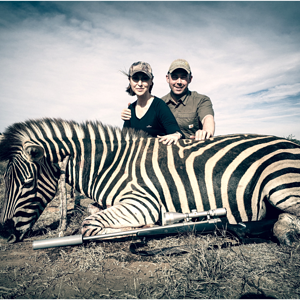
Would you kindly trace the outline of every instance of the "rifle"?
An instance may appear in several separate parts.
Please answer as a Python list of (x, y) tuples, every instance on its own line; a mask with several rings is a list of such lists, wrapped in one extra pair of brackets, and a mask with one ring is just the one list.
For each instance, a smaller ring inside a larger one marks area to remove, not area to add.
[[(93, 236), (83, 237), (82, 235), (78, 235), (40, 240), (33, 242), (33, 250), (55, 247), (78, 245), (82, 244), (85, 242), (96, 240), (104, 240), (114, 238), (119, 238), (125, 236), (133, 236), (141, 238), (175, 234), (197, 232), (205, 233), (214, 231), (216, 228), (220, 228), (223, 224), (221, 219), (218, 217), (225, 216), (227, 212), (225, 208), (219, 208), (213, 210), (198, 212), (194, 210), (190, 213), (184, 214), (186, 213), (167, 212), (163, 214), (162, 221), (163, 226), (159, 226), (118, 232)], [(206, 221), (191, 221), (200, 218), (206, 218)]]
[[(140, 238), (152, 238), (161, 236), (195, 232), (203, 233), (214, 232), (216, 229), (228, 231), (242, 243), (260, 243), (272, 239), (272, 230), (277, 219), (270, 219), (258, 221), (241, 222), (237, 224), (232, 224), (228, 223), (226, 218), (218, 218), (226, 216), (226, 208), (220, 208), (212, 210), (199, 212), (194, 210), (190, 213), (184, 214), (186, 213), (167, 212), (162, 214), (162, 226), (157, 226), (149, 228), (145, 228), (98, 235), (85, 237), (78, 235), (33, 241), (33, 250), (48, 248), (66, 246), (79, 245), (89, 241), (100, 240), (104, 240), (128, 236)], [(203, 221), (196, 221), (200, 218), (207, 218)]]

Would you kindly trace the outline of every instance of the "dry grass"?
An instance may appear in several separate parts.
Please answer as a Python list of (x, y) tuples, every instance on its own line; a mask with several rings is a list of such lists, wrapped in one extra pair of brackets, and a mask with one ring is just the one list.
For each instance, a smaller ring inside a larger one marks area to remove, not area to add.
[[(1, 290), (3, 298), (102, 298), (183, 299), (217, 299), (221, 298), (236, 299), (248, 293), (258, 295), (262, 298), (298, 299), (300, 294), (299, 279), (299, 273), (300, 243), (291, 248), (282, 247), (272, 243), (236, 246), (223, 249), (214, 246), (222, 244), (222, 238), (208, 235), (206, 236), (183, 236), (149, 241), (150, 249), (190, 244), (190, 252), (180, 255), (161, 255), (153, 257), (142, 257), (131, 254), (128, 249), (131, 241), (121, 242), (107, 242), (91, 243), (80, 246), (51, 249), (39, 251), (30, 251), (30, 256), (18, 266), (7, 267), (2, 270), (10, 279), (6, 286), (9, 290)], [(1, 249), (1, 253), (9, 251), (17, 251), (14, 244)], [(25, 242), (28, 246), (28, 238)], [(20, 250), (23, 245), (19, 244)]]
[[(189, 235), (149, 240), (147, 250), (160, 249), (164, 247), (184, 246), (188, 245), (188, 252), (181, 255), (160, 255), (152, 257), (144, 257), (131, 254), (129, 248), (132, 241), (116, 242), (98, 242), (88, 243), (80, 246), (57, 248), (34, 251), (30, 249), (32, 241), (44, 237), (40, 236), (29, 237), (22, 243), (11, 245), (1, 246), (0, 253), (21, 252), (25, 246), (30, 255), (17, 266), (8, 266), (4, 269), (4, 274), (10, 278), (10, 284), (5, 287), (11, 290), (1, 290), (3, 298), (97, 298), (134, 299), (138, 298), (147, 299), (234, 299), (239, 298), (243, 295), (257, 295), (262, 298), (298, 299), (300, 295), (299, 274), (300, 242), (291, 247), (283, 247), (273, 243), (268, 243), (233, 246), (221, 248), (224, 243), (224, 237), (213, 235), (197, 236)], [(80, 227), (78, 216), (74, 215), (70, 221), (70, 227)], [(55, 231), (46, 233), (45, 237), (55, 236)]]

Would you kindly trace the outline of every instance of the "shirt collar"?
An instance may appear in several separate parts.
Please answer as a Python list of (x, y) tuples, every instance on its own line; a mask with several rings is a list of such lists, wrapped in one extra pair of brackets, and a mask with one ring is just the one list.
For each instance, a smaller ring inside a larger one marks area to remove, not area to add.
[(186, 105), (186, 99), (189, 98), (187, 97), (191, 95), (191, 93), (188, 88), (186, 92), (179, 100), (178, 98), (177, 104), (172, 98), (172, 92), (169, 93), (169, 98), (168, 103), (170, 102), (174, 104), (174, 105), (178, 105), (182, 103), (185, 107)]

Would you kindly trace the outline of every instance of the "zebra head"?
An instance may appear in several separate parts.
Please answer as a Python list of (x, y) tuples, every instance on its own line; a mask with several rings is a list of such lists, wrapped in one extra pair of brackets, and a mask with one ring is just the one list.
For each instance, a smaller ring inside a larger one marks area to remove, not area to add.
[[(5, 185), (5, 196), (0, 218), (0, 235), (11, 243), (22, 240), (24, 236), (33, 226), (47, 205), (54, 197), (56, 193), (60, 174), (60, 169), (45, 158), (45, 151), (43, 147), (31, 141), (27, 141), (21, 145), (9, 146), (10, 152), (5, 154), (9, 161), (8, 162), (6, 171), (4, 175)], [(1, 151), (0, 156), (0, 160), (3, 160), (3, 151)], [(0, 147), (5, 146), (2, 139)]]

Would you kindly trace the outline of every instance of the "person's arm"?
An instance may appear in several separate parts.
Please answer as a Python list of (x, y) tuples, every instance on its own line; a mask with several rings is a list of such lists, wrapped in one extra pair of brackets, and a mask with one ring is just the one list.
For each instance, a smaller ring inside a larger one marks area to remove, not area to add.
[(204, 140), (208, 139), (214, 135), (215, 129), (214, 113), (211, 100), (208, 96), (197, 94), (201, 98), (197, 98), (199, 99), (197, 110), (198, 117), (202, 124), (202, 129), (197, 130), (194, 135), (189, 138), (191, 138), (197, 140)]
[(124, 128), (129, 128), (131, 127), (131, 108), (132, 108), (130, 103), (128, 103), (128, 109), (125, 109), (129, 111), (130, 117), (130, 118), (126, 119), (124, 119), (123, 129)]
[(201, 129), (203, 130), (197, 130), (194, 136), (190, 136), (191, 139), (200, 140), (204, 140), (208, 139), (214, 135), (215, 129), (215, 124), (214, 117), (211, 115), (206, 115), (202, 121), (203, 128)]
[(164, 135), (166, 136), (161, 136), (157, 135), (158, 139), (159, 137), (159, 142), (162, 142), (164, 144), (171, 145), (173, 142), (175, 146), (180, 138), (181, 138), (182, 134), (179, 132), (177, 132), (173, 134)]
[(161, 142), (164, 144), (171, 145), (172, 143), (176, 144), (181, 137), (184, 137), (173, 114), (167, 105), (162, 101), (160, 101), (158, 107), (158, 115), (161, 123), (165, 130), (167, 134), (163, 136), (158, 135), (157, 137), (159, 138), (159, 142)]

